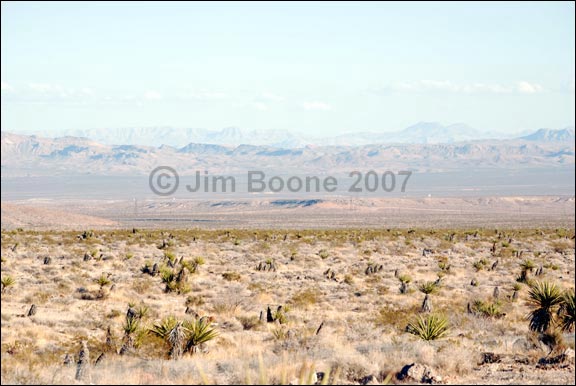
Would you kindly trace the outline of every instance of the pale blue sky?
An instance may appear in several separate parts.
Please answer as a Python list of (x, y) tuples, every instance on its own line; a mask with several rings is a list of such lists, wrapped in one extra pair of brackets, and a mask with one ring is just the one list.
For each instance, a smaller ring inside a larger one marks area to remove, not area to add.
[(547, 127), (560, 128), (574, 124), (575, 35), (575, 11), (573, 2), (461, 3), (154, 3), (39, 3), (1, 2), (1, 30), (2, 130), (17, 131), (146, 126), (198, 127), (212, 129), (234, 126), (249, 129), (287, 129), (318, 135), (355, 131), (395, 131), (419, 121), (463, 122), (482, 130), (509, 132)]

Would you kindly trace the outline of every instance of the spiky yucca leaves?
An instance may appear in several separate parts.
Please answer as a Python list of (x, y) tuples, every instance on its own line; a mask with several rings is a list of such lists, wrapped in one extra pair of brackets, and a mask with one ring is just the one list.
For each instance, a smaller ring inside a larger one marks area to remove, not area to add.
[(211, 327), (211, 322), (208, 317), (203, 317), (196, 320), (189, 321), (185, 321), (183, 324), (187, 331), (187, 341), (185, 351), (193, 353), (197, 351), (198, 346), (213, 339), (218, 336), (218, 331), (214, 328)]
[(413, 280), (412, 279), (409, 275), (405, 274), (402, 274), (398, 276), (398, 280), (402, 283), (410, 284), (409, 283)]
[(562, 292), (556, 284), (545, 282), (535, 282), (530, 286), (529, 295), (529, 303), (536, 308), (530, 312), (528, 316), (530, 330), (538, 332), (546, 332), (552, 325), (554, 321), (554, 309), (562, 303)]
[(185, 352), (195, 353), (200, 345), (214, 339), (218, 334), (216, 328), (211, 328), (211, 320), (205, 317), (195, 320), (178, 321), (173, 315), (165, 318), (160, 322), (155, 324), (148, 332), (165, 340), (170, 347), (169, 354), (171, 358), (176, 359), (180, 358)]
[(566, 332), (570, 332), (574, 331), (575, 325), (575, 294), (574, 290), (569, 290), (564, 293), (562, 303), (558, 313), (559, 315), (559, 324), (561, 329)]
[(134, 350), (135, 346), (134, 334), (138, 331), (140, 324), (140, 320), (127, 314), (123, 327), (124, 333), (123, 344), (120, 350), (119, 354), (124, 355), (130, 353)]
[(433, 294), (437, 292), (438, 290), (438, 286), (435, 282), (429, 281), (431, 282), (426, 282), (419, 285), (419, 291), (425, 294)]
[(171, 292), (177, 290), (176, 276), (175, 272), (171, 269), (165, 267), (160, 270), (160, 274), (162, 282), (166, 285), (165, 290), (165, 292)]
[(151, 333), (163, 339), (167, 339), (170, 332), (177, 325), (178, 321), (174, 316), (169, 316), (164, 318), (161, 322), (154, 324), (152, 328), (148, 331)]
[(417, 336), (422, 339), (427, 341), (442, 338), (448, 333), (449, 328), (447, 318), (439, 315), (430, 315), (425, 317), (419, 316), (414, 320), (409, 323), (406, 329), (407, 332)]
[(107, 275), (103, 273), (102, 273), (98, 279), (96, 279), (96, 283), (102, 288), (107, 285), (111, 283), (110, 279), (109, 278), (109, 274)]
[(1, 278), (1, 293), (5, 293), (6, 292), (8, 288), (12, 287), (16, 282), (16, 281), (12, 276), (8, 275), (6, 276)]
[(126, 317), (125, 322), (123, 326), (123, 329), (125, 333), (125, 335), (130, 335), (136, 332), (139, 326), (139, 319), (138, 319), (134, 317)]

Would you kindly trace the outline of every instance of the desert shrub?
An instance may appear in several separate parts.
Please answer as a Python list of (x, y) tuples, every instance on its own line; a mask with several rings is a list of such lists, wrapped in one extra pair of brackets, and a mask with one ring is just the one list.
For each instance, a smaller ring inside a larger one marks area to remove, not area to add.
[(274, 339), (278, 341), (283, 341), (287, 339), (288, 337), (288, 329), (284, 326), (280, 325), (276, 325), (271, 328), (270, 331)]
[(302, 290), (295, 294), (291, 299), (290, 303), (297, 307), (306, 307), (318, 303), (320, 298), (320, 294), (317, 290), (313, 289), (305, 289), (307, 290)]
[(201, 295), (197, 295), (199, 296), (188, 296), (186, 299), (185, 304), (187, 307), (194, 306), (201, 306), (205, 304), (205, 302)]
[(473, 267), (478, 271), (485, 269), (485, 268), (488, 264), (488, 261), (485, 259), (483, 258), (473, 263)]
[(238, 281), (241, 279), (241, 275), (237, 272), (226, 272), (222, 274), (222, 276), (223, 278), (228, 281)]
[(573, 243), (567, 240), (559, 240), (551, 243), (551, 246), (554, 252), (558, 253), (562, 253), (566, 250), (568, 250), (574, 248)]
[(472, 311), (476, 314), (488, 318), (502, 318), (505, 314), (501, 310), (501, 304), (498, 302), (492, 302), (477, 300), (473, 302)]
[(260, 320), (258, 316), (252, 315), (250, 316), (237, 316), (236, 318), (242, 325), (244, 330), (251, 330), (253, 329), (260, 324)]

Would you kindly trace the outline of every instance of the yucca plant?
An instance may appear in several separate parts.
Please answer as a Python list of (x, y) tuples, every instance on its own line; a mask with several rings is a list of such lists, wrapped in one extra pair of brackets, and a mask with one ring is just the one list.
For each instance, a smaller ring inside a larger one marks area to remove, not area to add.
[(1, 278), (1, 293), (5, 293), (7, 290), (9, 288), (15, 285), (16, 281), (12, 276), (8, 275), (6, 276)]
[(174, 316), (169, 316), (164, 318), (161, 322), (154, 324), (152, 328), (150, 328), (149, 332), (163, 339), (167, 338), (171, 330), (175, 327), (178, 322)]
[(123, 329), (125, 333), (125, 335), (130, 335), (136, 332), (139, 326), (139, 319), (130, 317), (126, 317), (125, 322), (123, 326)]
[(98, 279), (96, 279), (96, 283), (102, 288), (107, 285), (111, 283), (110, 278), (109, 280), (109, 275), (102, 273)]
[(149, 313), (149, 307), (144, 305), (140, 305), (136, 310), (136, 318), (141, 319), (145, 318)]
[(517, 280), (519, 282), (523, 282), (528, 283), (529, 279), (529, 273), (530, 273), (536, 268), (536, 264), (531, 260), (528, 259), (520, 263), (521, 271), (520, 275)]
[(570, 290), (565, 292), (563, 296), (563, 300), (558, 313), (559, 319), (559, 324), (562, 331), (566, 332), (570, 332), (574, 331), (575, 325), (575, 294), (574, 290)]
[(409, 275), (405, 274), (401, 274), (403, 275), (398, 276), (398, 280), (402, 283), (404, 283), (409, 284), (412, 280), (412, 279)]
[(173, 270), (166, 267), (165, 267), (160, 270), (160, 274), (162, 282), (166, 285), (165, 288), (165, 292), (171, 292), (176, 290), (177, 288), (176, 278), (176, 274)]
[(123, 344), (120, 350), (119, 354), (124, 355), (133, 352), (135, 345), (134, 334), (138, 331), (139, 327), (139, 319), (133, 317), (129, 317), (127, 314), (123, 327), (124, 333)]
[(406, 328), (406, 331), (411, 334), (415, 335), (422, 339), (427, 341), (439, 339), (445, 336), (449, 330), (448, 321), (446, 317), (438, 315), (430, 315), (425, 317), (417, 316), (415, 320), (411, 321)]
[(555, 284), (547, 282), (535, 282), (530, 286), (529, 295), (529, 303), (537, 308), (530, 312), (528, 316), (530, 330), (538, 332), (547, 332), (554, 322), (554, 311), (562, 302), (562, 292), (559, 287)]
[(425, 294), (432, 294), (437, 292), (438, 290), (438, 286), (435, 282), (429, 281), (431, 282), (426, 282), (419, 285), (419, 291)]
[(212, 328), (210, 320), (206, 316), (196, 320), (186, 321), (182, 324), (187, 331), (187, 342), (185, 348), (185, 352), (189, 352), (193, 354), (197, 352), (198, 346), (211, 340), (218, 336), (218, 331), (214, 328)]

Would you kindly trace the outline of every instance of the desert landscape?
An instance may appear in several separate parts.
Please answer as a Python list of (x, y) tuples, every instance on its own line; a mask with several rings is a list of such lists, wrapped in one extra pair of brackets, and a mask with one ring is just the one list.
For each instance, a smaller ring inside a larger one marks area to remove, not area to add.
[(5, 385), (198, 384), (202, 385), (575, 384), (576, 172), (574, 2), (158, 2), (1, 2), (0, 241), (0, 384)]
[(288, 384), (485, 383), (574, 383), (574, 228), (461, 229), (363, 229), (268, 230), (134, 229), (62, 231), (3, 230), (2, 240), (2, 383), (189, 384)]

